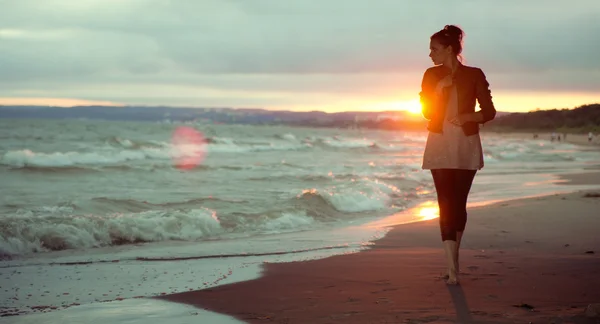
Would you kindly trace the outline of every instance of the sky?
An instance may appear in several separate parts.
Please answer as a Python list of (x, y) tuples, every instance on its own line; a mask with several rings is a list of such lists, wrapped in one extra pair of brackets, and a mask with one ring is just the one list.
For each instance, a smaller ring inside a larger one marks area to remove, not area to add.
[(429, 37), (447, 24), (456, 24), (465, 30), (464, 64), (480, 67), (487, 76), (497, 110), (505, 111), (528, 111), (536, 109), (571, 108), (584, 104), (600, 102), (600, 0), (455, 0), (136, 0), (0, 0), (0, 104), (24, 104), (70, 106), (82, 104), (252, 108), (337, 111), (360, 110), (364, 111), (417, 109), (422, 74), (432, 63), (429, 57)]

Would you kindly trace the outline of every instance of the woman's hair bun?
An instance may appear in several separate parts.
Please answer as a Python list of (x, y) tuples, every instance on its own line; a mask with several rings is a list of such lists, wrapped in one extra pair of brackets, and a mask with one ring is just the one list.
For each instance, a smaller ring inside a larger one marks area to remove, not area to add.
[(446, 25), (443, 29), (437, 32), (431, 36), (431, 40), (435, 40), (444, 46), (451, 46), (454, 54), (456, 55), (460, 55), (462, 51), (462, 44), (464, 33), (461, 28), (454, 25)]
[(463, 37), (463, 33), (462, 29), (454, 25), (446, 25), (444, 28), (445, 33), (447, 33), (447, 35), (453, 39), (458, 40), (456, 41), (461, 42)]

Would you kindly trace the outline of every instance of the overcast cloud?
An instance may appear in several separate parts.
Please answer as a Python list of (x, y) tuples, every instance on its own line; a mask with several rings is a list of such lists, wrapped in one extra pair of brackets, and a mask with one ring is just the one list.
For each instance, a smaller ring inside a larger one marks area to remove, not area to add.
[(431, 63), (428, 56), (428, 37), (446, 24), (458, 24), (466, 30), (465, 47), (466, 64), (483, 67), (495, 91), (551, 91), (600, 93), (600, 0), (530, 0), (526, 1), (446, 0), (171, 0), (0, 0), (0, 97), (47, 97), (113, 101), (136, 104), (280, 106), (310, 104), (350, 95), (388, 96), (397, 95), (400, 100), (413, 98), (419, 90), (422, 73)]

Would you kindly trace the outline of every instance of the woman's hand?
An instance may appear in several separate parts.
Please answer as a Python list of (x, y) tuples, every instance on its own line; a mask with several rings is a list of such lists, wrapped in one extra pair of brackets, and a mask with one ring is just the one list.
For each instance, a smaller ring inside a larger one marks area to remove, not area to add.
[(437, 83), (435, 91), (439, 95), (442, 93), (443, 89), (444, 88), (452, 86), (452, 77), (453, 76), (449, 75), (445, 77)]
[(461, 126), (466, 123), (471, 122), (475, 122), (475, 115), (473, 114), (468, 113), (466, 114), (461, 114), (449, 120), (449, 122), (455, 125), (460, 126)]

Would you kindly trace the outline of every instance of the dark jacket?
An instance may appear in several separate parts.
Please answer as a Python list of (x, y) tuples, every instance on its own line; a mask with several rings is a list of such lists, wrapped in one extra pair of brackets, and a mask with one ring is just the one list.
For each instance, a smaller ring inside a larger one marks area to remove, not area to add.
[[(453, 80), (453, 84), (457, 86), (458, 108), (459, 114), (470, 113), (475, 113), (476, 99), (479, 103), (480, 109), (478, 113), (482, 114), (483, 118), (482, 124), (495, 118), (496, 111), (492, 101), (491, 91), (489, 89), (489, 84), (486, 79), (485, 75), (481, 69), (460, 64), (455, 73)], [(422, 107), (422, 113), (425, 118), (429, 120), (427, 128), (430, 132), (442, 133), (449, 93), (446, 88), (439, 97), (434, 93), (438, 82), (449, 74), (450, 70), (442, 66), (436, 66), (430, 68), (425, 71), (422, 82), (422, 90), (420, 93), (420, 99)], [(462, 128), (466, 136), (473, 135), (479, 133), (479, 123), (473, 122), (462, 124)]]

